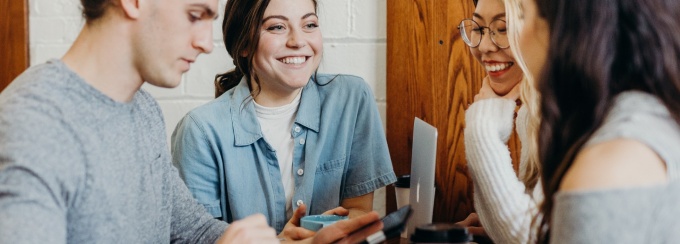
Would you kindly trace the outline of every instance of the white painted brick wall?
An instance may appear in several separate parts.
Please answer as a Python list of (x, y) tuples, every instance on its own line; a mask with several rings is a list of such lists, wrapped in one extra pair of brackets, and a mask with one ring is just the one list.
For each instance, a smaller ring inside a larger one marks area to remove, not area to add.
[[(386, 75), (386, 0), (319, 0), (319, 12), (321, 28), (324, 38), (324, 55), (319, 72), (353, 74), (364, 78), (374, 92), (381, 116), (385, 124), (386, 97), (385, 93)], [(175, 89), (166, 89), (145, 85), (144, 89), (150, 92), (159, 102), (163, 111), (167, 127), (168, 139), (178, 121), (190, 110), (213, 99), (214, 93), (213, 81), (216, 74), (233, 68), (232, 62), (225, 49), (221, 39), (221, 19), (214, 22), (214, 51), (210, 54), (200, 56), (189, 72), (184, 75), (182, 84)], [(29, 0), (30, 53), (31, 65), (42, 63), (51, 58), (60, 58), (68, 49), (84, 23), (80, 13), (80, 0)], [(375, 196), (374, 207), (382, 216), (385, 212), (385, 189), (380, 189)], [(220, 9), (224, 8), (227, 0), (220, 0)]]

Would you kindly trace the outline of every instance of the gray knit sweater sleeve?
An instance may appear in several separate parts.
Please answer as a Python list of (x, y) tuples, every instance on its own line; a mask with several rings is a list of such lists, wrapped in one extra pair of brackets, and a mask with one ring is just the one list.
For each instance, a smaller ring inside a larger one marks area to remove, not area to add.
[[(533, 194), (526, 193), (524, 184), (520, 181), (512, 167), (512, 163), (507, 143), (513, 127), (514, 121), (513, 116), (516, 102), (508, 99), (494, 98), (481, 100), (474, 103), (466, 110), (465, 146), (468, 168), (472, 178), (474, 187), (474, 202), (477, 213), (484, 228), (493, 241), (499, 243), (526, 243), (531, 242), (533, 236), (531, 230), (532, 220), (537, 211), (536, 207), (537, 201), (541, 199), (540, 184), (535, 188)], [(521, 108), (518, 114), (516, 125), (520, 140), (526, 140), (526, 129), (527, 113), (526, 108)], [(526, 150), (522, 150), (520, 168), (526, 167), (527, 160)], [(535, 199), (533, 195), (540, 195)]]
[(214, 219), (212, 215), (208, 214), (204, 207), (195, 200), (186, 186), (179, 176), (177, 170), (172, 166), (170, 166), (171, 170), (169, 176), (171, 178), (168, 183), (173, 186), (172, 195), (173, 207), (171, 225), (171, 243), (214, 243), (222, 234), (225, 230), (227, 225), (226, 222)]
[(59, 60), (32, 67), (15, 80), (0, 96), (0, 243), (212, 243), (225, 231), (226, 223), (215, 220), (192, 198), (170, 161), (163, 120), (159, 106), (148, 93), (140, 90), (129, 103), (115, 102), (88, 84)]
[(678, 205), (680, 201), (680, 149), (680, 126), (673, 120), (665, 106), (656, 98), (648, 94), (634, 91), (620, 94), (616, 99), (612, 109), (607, 115), (603, 124), (590, 139), (586, 146), (623, 138), (639, 141), (655, 151), (665, 163), (670, 183), (666, 185), (643, 187), (581, 191), (560, 192), (556, 193), (551, 228), (551, 243), (678, 243), (680, 239), (680, 209)]

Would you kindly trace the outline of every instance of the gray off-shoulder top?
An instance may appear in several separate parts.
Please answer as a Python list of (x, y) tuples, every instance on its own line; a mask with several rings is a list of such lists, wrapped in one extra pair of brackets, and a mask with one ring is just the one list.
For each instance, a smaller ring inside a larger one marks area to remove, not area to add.
[(621, 138), (632, 139), (643, 143), (656, 152), (666, 162), (669, 184), (646, 187), (570, 192), (560, 192), (556, 193), (551, 228), (551, 243), (680, 243), (680, 183), (678, 179), (680, 174), (680, 128), (661, 101), (649, 94), (637, 91), (629, 91), (618, 95), (612, 109), (608, 114), (602, 127), (591, 137), (586, 146)]

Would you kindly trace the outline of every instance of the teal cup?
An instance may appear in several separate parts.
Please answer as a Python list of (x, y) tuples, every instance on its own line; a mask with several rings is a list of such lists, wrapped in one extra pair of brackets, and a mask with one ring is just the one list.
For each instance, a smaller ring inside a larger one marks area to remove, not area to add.
[(348, 216), (330, 215), (312, 215), (308, 216), (301, 217), (301, 227), (309, 230), (316, 231), (322, 228), (333, 224), (338, 221), (348, 219)]

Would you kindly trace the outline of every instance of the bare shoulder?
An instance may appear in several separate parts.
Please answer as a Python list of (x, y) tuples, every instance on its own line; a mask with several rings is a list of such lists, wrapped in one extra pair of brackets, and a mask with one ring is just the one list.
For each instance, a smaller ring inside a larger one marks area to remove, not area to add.
[(589, 146), (581, 150), (577, 155), (572, 165), (565, 175), (560, 185), (560, 191), (573, 191), (606, 189), (636, 187), (656, 185), (667, 183), (666, 167), (664, 162), (655, 151), (646, 145), (638, 141), (630, 139), (617, 139)]

